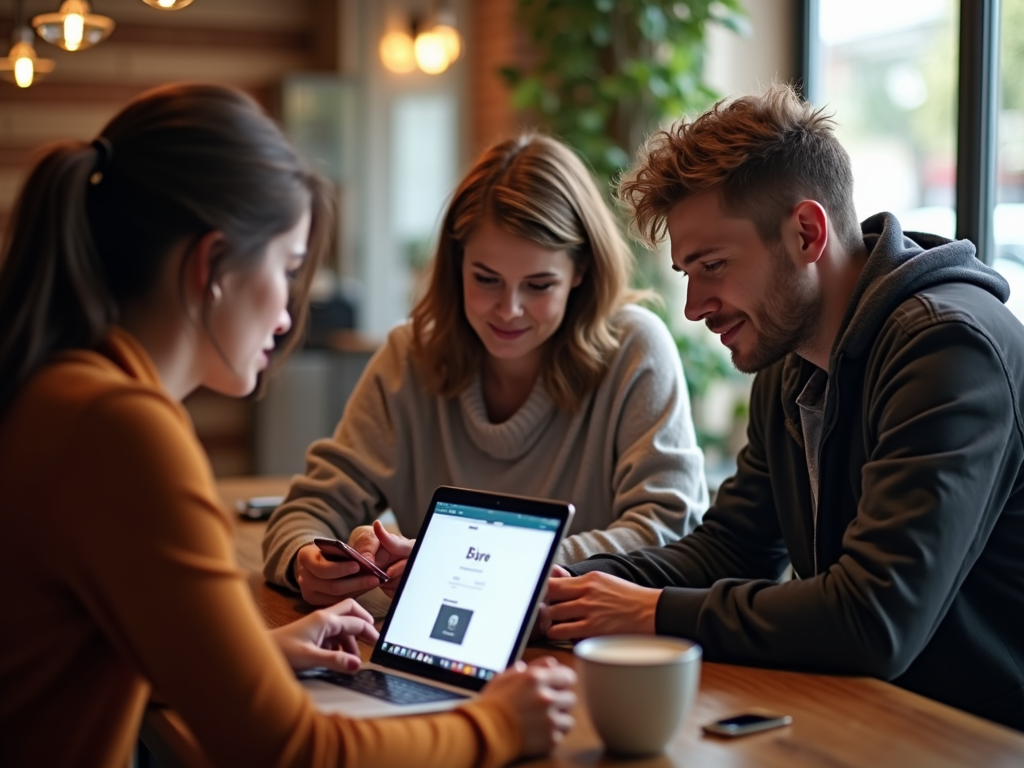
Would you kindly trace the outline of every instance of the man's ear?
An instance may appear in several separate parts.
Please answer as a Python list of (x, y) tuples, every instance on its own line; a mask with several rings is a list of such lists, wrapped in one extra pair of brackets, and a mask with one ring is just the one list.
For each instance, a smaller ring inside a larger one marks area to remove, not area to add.
[(225, 238), (223, 232), (212, 230), (193, 242), (184, 255), (183, 274), (183, 286), (187, 296), (191, 299), (197, 299), (201, 306), (208, 301), (218, 299), (221, 288), (214, 277), (217, 273), (217, 264), (225, 250)]
[(794, 252), (804, 264), (810, 264), (818, 261), (825, 249), (829, 238), (829, 224), (828, 217), (822, 205), (815, 200), (803, 200), (795, 206), (785, 226), (788, 231), (784, 235), (791, 248), (795, 248)]

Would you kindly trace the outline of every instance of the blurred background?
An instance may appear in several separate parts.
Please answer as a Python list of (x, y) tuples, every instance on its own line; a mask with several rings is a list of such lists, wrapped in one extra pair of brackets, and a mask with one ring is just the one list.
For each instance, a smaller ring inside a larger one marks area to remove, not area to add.
[[(1010, 308), (1024, 309), (1024, 0), (983, 1), (996, 14), (991, 51), (999, 77), (981, 101), (994, 115), (994, 146), (986, 150), (958, 140), (958, 97), (967, 84), (960, 55), (966, 42), (961, 16), (972, 0), (716, 0), (96, 0), (0, 0), (0, 230), (6, 229), (15, 197), (38, 145), (57, 138), (93, 139), (116, 110), (145, 89), (169, 81), (200, 80), (230, 83), (250, 92), (283, 127), (305, 157), (337, 186), (341, 207), (334, 259), (317, 277), (309, 341), (276, 377), (263, 401), (234, 401), (199, 391), (187, 403), (218, 475), (287, 474), (304, 470), (303, 451), (313, 439), (330, 434), (364, 365), (390, 328), (406, 318), (428, 261), (441, 212), (462, 173), (477, 153), (498, 139), (533, 126), (562, 137), (585, 158), (606, 190), (647, 133), (685, 114), (697, 114), (719, 98), (753, 92), (768, 82), (797, 80), (812, 101), (835, 112), (840, 138), (853, 156), (858, 214), (863, 218), (882, 209), (896, 213), (907, 227), (952, 237), (957, 231), (957, 166), (994, 179), (987, 204), (992, 240), (981, 255), (1017, 285)], [(664, 314), (678, 341), (713, 486), (727, 472), (744, 438), (748, 378), (736, 374), (717, 339), (681, 317), (686, 280), (670, 271), (667, 254), (637, 250), (641, 283), (665, 295)]]

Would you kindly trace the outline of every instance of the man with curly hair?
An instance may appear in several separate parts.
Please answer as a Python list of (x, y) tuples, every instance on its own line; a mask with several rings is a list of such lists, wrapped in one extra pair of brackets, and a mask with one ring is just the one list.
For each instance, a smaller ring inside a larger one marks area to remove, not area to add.
[[(619, 190), (638, 234), (652, 245), (669, 235), (673, 268), (688, 275), (686, 316), (718, 333), (738, 369), (754, 374), (747, 444), (699, 529), (675, 543), (624, 554), (602, 554), (556, 573), (548, 585), (547, 633), (553, 640), (638, 631), (687, 637), (702, 643), (707, 660), (876, 677), (1020, 730), (1024, 725), (1024, 476), (1024, 430), (1020, 394), (1024, 387), (1024, 329), (1004, 305), (1010, 291), (1004, 279), (976, 258), (973, 244), (903, 230), (895, 216), (883, 212), (857, 224), (850, 162), (825, 115), (800, 99), (791, 87), (778, 85), (757, 96), (739, 98), (652, 136)], [(796, 578), (781, 578), (791, 564)]]

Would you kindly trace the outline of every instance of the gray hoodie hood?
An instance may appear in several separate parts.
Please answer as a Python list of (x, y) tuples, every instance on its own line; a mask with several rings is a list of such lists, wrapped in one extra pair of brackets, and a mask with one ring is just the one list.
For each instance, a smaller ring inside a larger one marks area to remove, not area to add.
[(830, 357), (830, 368), (839, 352), (849, 357), (858, 357), (871, 345), (881, 326), (895, 308), (913, 294), (942, 283), (965, 282), (984, 288), (1005, 303), (1010, 294), (1008, 282), (998, 273), (975, 258), (976, 248), (969, 240), (952, 241), (933, 235), (914, 232), (904, 232), (896, 217), (889, 213), (879, 213), (865, 220), (861, 226), (869, 255), (853, 293)]

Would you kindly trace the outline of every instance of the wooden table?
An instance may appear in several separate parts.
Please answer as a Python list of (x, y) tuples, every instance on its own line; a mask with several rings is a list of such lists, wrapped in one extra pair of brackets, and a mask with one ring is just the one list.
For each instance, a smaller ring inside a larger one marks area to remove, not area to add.
[[(675, 735), (665, 755), (639, 760), (616, 759), (606, 756), (581, 703), (576, 711), (577, 725), (549, 758), (516, 765), (580, 768), (586, 766), (720, 768), (776, 768), (868, 766), (875, 768), (978, 766), (1004, 768), (1024, 766), (1024, 734), (991, 723), (875, 679), (803, 674), (704, 662), (699, 693), (695, 707)], [(253, 573), (251, 583), (257, 604), (268, 626), (279, 626), (311, 609), (297, 596), (268, 586), (259, 575), (262, 523), (239, 522), (236, 535), (239, 562)], [(173, 712), (157, 708), (147, 712), (141, 736), (165, 768), (208, 765), (193, 738)], [(702, 735), (699, 725), (752, 707), (770, 708), (793, 716), (793, 726), (731, 740)], [(233, 507), (236, 498), (281, 493), (287, 481), (280, 478), (239, 478), (219, 483), (225, 502)], [(526, 651), (527, 660), (549, 653), (568, 665), (574, 662), (570, 651), (533, 646)]]

